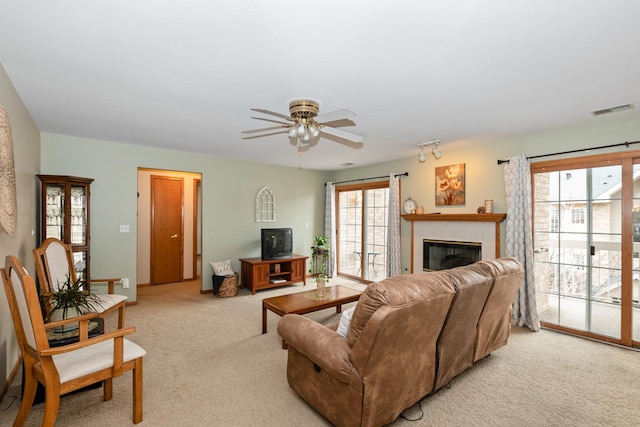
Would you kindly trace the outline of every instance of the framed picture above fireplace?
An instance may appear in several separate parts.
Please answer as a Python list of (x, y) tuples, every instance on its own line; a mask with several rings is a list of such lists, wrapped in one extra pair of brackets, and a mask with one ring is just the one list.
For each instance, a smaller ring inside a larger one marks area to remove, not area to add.
[(454, 165), (435, 167), (435, 206), (461, 205), (465, 205), (465, 163), (454, 164)]

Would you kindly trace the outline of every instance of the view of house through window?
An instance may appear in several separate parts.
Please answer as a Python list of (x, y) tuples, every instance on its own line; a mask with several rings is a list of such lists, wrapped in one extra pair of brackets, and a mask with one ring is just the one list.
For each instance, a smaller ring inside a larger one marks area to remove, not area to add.
[[(534, 202), (534, 242), (535, 276), (539, 316), (546, 326), (575, 331), (582, 334), (627, 345), (637, 344), (640, 339), (640, 307), (638, 300), (640, 293), (640, 187), (636, 180), (640, 175), (640, 167), (624, 160), (602, 162), (603, 166), (586, 167), (567, 170), (554, 170), (552, 162), (545, 162), (544, 168), (532, 163)], [(624, 210), (630, 211), (633, 205), (633, 215), (624, 215)], [(628, 185), (633, 188), (633, 201), (630, 193)], [(564, 165), (559, 161), (559, 169)], [(627, 167), (630, 173), (624, 173)]]
[(336, 186), (337, 208), (337, 256), (338, 274), (357, 278), (363, 281), (378, 281), (386, 278), (386, 248), (388, 219), (388, 182), (342, 186)]

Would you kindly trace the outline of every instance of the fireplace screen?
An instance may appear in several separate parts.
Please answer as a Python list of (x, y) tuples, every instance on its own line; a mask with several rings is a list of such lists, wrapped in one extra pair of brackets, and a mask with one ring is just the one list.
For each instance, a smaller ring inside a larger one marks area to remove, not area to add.
[(471, 264), (480, 260), (482, 251), (482, 244), (474, 242), (448, 241), (423, 239), (423, 271), (429, 271), (442, 270), (465, 265)]

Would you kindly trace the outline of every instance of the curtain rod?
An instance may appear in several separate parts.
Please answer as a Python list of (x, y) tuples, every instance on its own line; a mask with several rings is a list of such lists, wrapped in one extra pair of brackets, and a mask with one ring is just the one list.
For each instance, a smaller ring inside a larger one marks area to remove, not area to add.
[[(640, 143), (640, 141), (634, 141), (632, 142), (628, 142), (613, 144), (602, 146), (587, 148), (572, 150), (561, 152), (552, 153), (527, 157), (528, 160), (532, 159), (558, 155), (575, 153), (593, 150), (610, 148), (617, 147), (625, 146), (627, 149), (631, 145)], [(498, 165), (502, 165), (504, 163), (509, 163), (509, 159), (505, 160), (498, 159), (497, 162)]]
[[(333, 183), (336, 184), (340, 184), (352, 182), (362, 182), (366, 180), (370, 180), (387, 178), (388, 180), (389, 176), (387, 174), (386, 176), (382, 176), (365, 178), (349, 180), (337, 182)], [(409, 176), (409, 172), (403, 172), (405, 173), (398, 174), (394, 174), (395, 177), (405, 176)], [(326, 187), (326, 182), (325, 185)]]

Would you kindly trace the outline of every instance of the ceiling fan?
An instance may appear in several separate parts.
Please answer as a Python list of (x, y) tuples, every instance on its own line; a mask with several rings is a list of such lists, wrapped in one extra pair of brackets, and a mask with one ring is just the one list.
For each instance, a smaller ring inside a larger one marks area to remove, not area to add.
[(243, 134), (261, 133), (259, 135), (247, 136), (242, 139), (250, 139), (284, 133), (288, 133), (289, 137), (294, 139), (298, 148), (298, 156), (309, 147), (312, 141), (322, 133), (357, 143), (362, 143), (365, 137), (336, 128), (336, 126), (343, 126), (345, 121), (349, 124), (354, 124), (349, 120), (357, 115), (351, 111), (344, 109), (318, 115), (320, 105), (314, 101), (306, 99), (299, 99), (290, 102), (289, 107), (290, 116), (264, 109), (253, 108), (250, 110), (277, 117), (285, 121), (276, 120), (258, 117), (251, 118), (275, 123), (280, 125), (257, 129), (242, 131)]

